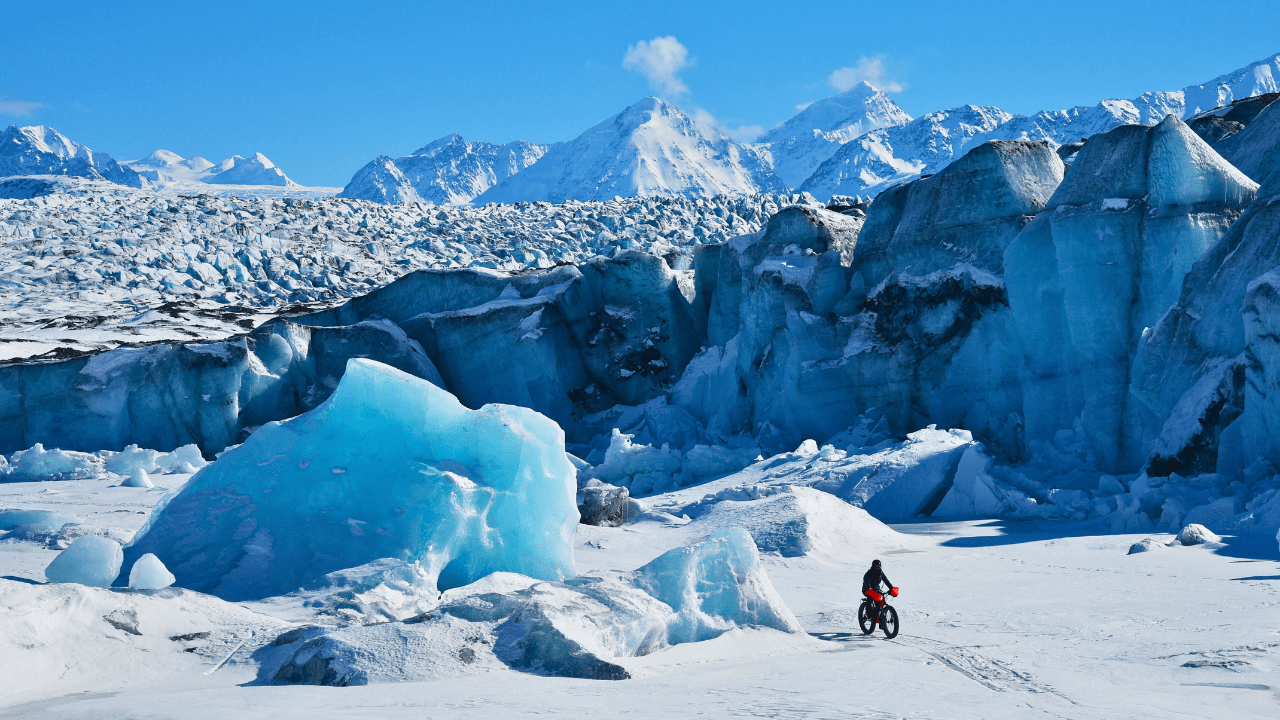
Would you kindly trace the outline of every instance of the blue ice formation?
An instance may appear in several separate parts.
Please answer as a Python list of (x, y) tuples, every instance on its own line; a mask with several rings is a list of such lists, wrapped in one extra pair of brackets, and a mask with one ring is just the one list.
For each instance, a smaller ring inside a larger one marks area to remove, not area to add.
[(7, 531), (25, 527), (39, 530), (56, 531), (68, 524), (78, 524), (83, 521), (74, 515), (44, 510), (27, 510), (5, 509), (0, 511), (0, 531)]
[(338, 389), (316, 410), (284, 422), (268, 423), (195, 476), (178, 494), (158, 508), (127, 550), (127, 568), (146, 552), (158, 555), (183, 587), (235, 600), (285, 594), (332, 572), (384, 558), (420, 561), (441, 589), (464, 585), (495, 571), (516, 572), (547, 581), (574, 576), (572, 545), (577, 521), (575, 470), (565, 456), (563, 431), (537, 412), (518, 407), (487, 405), (474, 412), (431, 383), (371, 360), (351, 359)]
[(131, 444), (112, 456), (106, 461), (104, 469), (115, 474), (127, 477), (133, 476), (137, 470), (142, 470), (149, 474), (157, 470), (157, 458), (162, 454), (157, 451), (150, 449), (141, 449), (135, 444)]
[(76, 583), (88, 586), (101, 587), (109, 587), (119, 575), (123, 560), (123, 553), (120, 544), (102, 535), (86, 535), (77, 539), (54, 559), (45, 570), (45, 576), (50, 582), (61, 583)]
[(799, 631), (800, 627), (794, 616), (779, 597), (760, 566), (756, 545), (749, 533), (741, 528), (728, 528), (716, 532), (704, 542), (668, 551), (637, 571), (637, 585), (675, 611), (675, 618), (667, 624), (666, 642), (670, 644), (699, 641), (713, 638), (736, 626), (763, 626), (790, 632)]
[(122, 487), (152, 488), (154, 484), (151, 480), (146, 470), (139, 467), (134, 470), (130, 476), (121, 483)]
[(128, 582), (130, 588), (144, 590), (155, 590), (162, 589), (171, 585), (175, 582), (175, 577), (154, 554), (148, 553), (137, 559), (130, 571)]
[(64, 451), (59, 449), (46, 450), (41, 443), (36, 443), (30, 448), (15, 454), (12, 470), (6, 479), (27, 481), (45, 478), (55, 478), (59, 476), (69, 476), (78, 471), (93, 469), (98, 461), (94, 456), (85, 453)]

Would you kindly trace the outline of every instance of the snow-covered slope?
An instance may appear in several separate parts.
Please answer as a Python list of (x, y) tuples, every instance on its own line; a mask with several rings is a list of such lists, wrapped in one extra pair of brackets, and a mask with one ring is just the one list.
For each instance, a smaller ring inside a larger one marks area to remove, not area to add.
[(540, 161), (476, 198), (477, 202), (600, 200), (621, 196), (653, 196), (657, 195), (703, 197), (715, 195), (786, 191), (786, 185), (773, 173), (767, 152), (760, 148), (740, 145), (713, 128), (698, 124), (678, 108), (655, 97), (645, 98), (568, 142), (550, 148)]
[(802, 190), (827, 199), (836, 194), (849, 195), (874, 193), (924, 173), (933, 173), (945, 166), (975, 144), (975, 138), (987, 136), (1014, 117), (998, 108), (967, 105), (947, 110), (930, 113), (903, 125), (875, 130), (843, 145), (801, 185)]
[(793, 188), (801, 185), (823, 161), (829, 158), (845, 143), (878, 128), (900, 126), (913, 119), (886, 95), (864, 81), (848, 90), (808, 105), (797, 115), (762, 137), (761, 142), (767, 144), (773, 157), (775, 173)]
[[(899, 127), (882, 127), (843, 145), (798, 187), (822, 199), (835, 195), (873, 194), (920, 174), (933, 174), (975, 146), (989, 140), (1046, 140), (1056, 147), (1128, 124), (1154, 125), (1170, 114), (1186, 118), (1235, 100), (1276, 91), (1280, 80), (1280, 54), (1271, 57), (1205, 83), (1170, 92), (1149, 92), (1131, 100), (1105, 100), (1096, 105), (1040, 112), (1029, 116), (1013, 115), (993, 107), (979, 108), (967, 106), (931, 113)], [(780, 163), (776, 150), (774, 163)]]
[(161, 149), (142, 159), (125, 163), (149, 180), (158, 183), (199, 183), (225, 185), (259, 185), (285, 187), (300, 187), (262, 153), (255, 153), (250, 159), (236, 155), (215, 164), (202, 157), (196, 156), (185, 158), (173, 152)]
[(0, 177), (30, 175), (64, 175), (109, 181), (132, 187), (143, 187), (142, 176), (103, 153), (96, 153), (85, 146), (71, 140), (54, 129), (44, 126), (10, 127), (0, 134)]
[(526, 168), (541, 158), (551, 146), (534, 144), (519, 140), (503, 145), (479, 141), (468, 141), (455, 133), (430, 143), (409, 155), (394, 160), (382, 155), (359, 170), (341, 193), (341, 197), (388, 203), (409, 202), (423, 200), (441, 204), (458, 204), (465, 203)]

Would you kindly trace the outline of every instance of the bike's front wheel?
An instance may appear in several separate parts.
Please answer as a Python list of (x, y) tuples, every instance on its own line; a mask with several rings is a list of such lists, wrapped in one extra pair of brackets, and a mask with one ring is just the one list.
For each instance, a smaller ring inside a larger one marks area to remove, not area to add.
[(895, 609), (891, 606), (887, 606), (881, 610), (881, 616), (880, 625), (886, 637), (891, 639), (897, 636), (899, 631), (899, 619)]
[(860, 628), (865, 635), (869, 635), (873, 633), (876, 627), (876, 621), (871, 611), (867, 602), (863, 602), (859, 607), (858, 616), (858, 620)]

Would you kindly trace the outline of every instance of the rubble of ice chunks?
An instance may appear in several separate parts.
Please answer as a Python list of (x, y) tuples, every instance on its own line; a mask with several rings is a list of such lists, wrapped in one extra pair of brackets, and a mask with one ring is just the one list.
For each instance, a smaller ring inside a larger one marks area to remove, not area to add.
[(703, 199), (633, 198), (603, 202), (529, 203), (464, 207), (413, 203), (391, 206), (351, 199), (259, 199), (206, 195), (170, 196), (108, 184), (54, 178), (46, 195), (17, 200), (0, 199), (0, 267), (5, 267), (5, 300), (0, 309), (0, 357), (7, 359), (90, 351), (127, 343), (222, 338), (252, 327), (273, 314), (301, 304), (330, 304), (384, 285), (414, 269), (481, 267), (510, 272), (577, 262), (631, 248), (665, 258), (675, 267), (688, 270), (692, 248), (758, 230), (772, 213), (788, 203), (813, 201), (811, 197), (784, 195), (729, 196)]
[(781, 453), (751, 465), (739, 472), (655, 499), (655, 509), (696, 519), (726, 501), (756, 501), (803, 487), (825, 492), (882, 520), (898, 520), (926, 516), (982, 517), (999, 516), (1043, 516), (1043, 511), (1036, 498), (1001, 475), (988, 451), (965, 430), (939, 430), (932, 426), (908, 435), (905, 440), (888, 439), (868, 446), (846, 450), (808, 439), (793, 452)]
[[(1005, 278), (1015, 331), (1024, 361), (1021, 380), (1027, 446), (1047, 443), (1055, 432), (1080, 418), (1100, 468), (1112, 472), (1139, 467), (1178, 398), (1165, 389), (1130, 392), (1131, 371), (1146, 333), (1178, 298), (1184, 277), (1254, 198), (1257, 185), (1221, 158), (1180, 120), (1170, 117), (1154, 127), (1124, 126), (1090, 138), (1046, 207), (1006, 249)], [(1138, 383), (1146, 382), (1138, 371), (1131, 374)]]
[(671, 448), (667, 442), (658, 447), (633, 443), (634, 435), (625, 434), (614, 428), (602, 461), (581, 475), (580, 482), (596, 480), (609, 485), (625, 488), (632, 494), (639, 496), (665, 492), (736, 472), (760, 457), (758, 448), (752, 447), (735, 448), (722, 445), (696, 444), (684, 451)]
[(746, 530), (733, 528), (716, 532), (699, 542), (671, 550), (636, 571), (584, 575), (558, 582), (543, 582), (502, 571), (445, 593), (438, 607), (398, 622), (330, 628), (312, 627), (288, 631), (254, 655), (260, 663), (259, 682), (342, 686), (456, 676), (506, 667), (535, 674), (592, 679), (627, 679), (631, 675), (619, 661), (660, 650), (671, 645), (707, 640), (739, 627), (769, 628), (793, 634), (803, 630), (776, 592), (760, 564), (756, 547)]
[(573, 576), (572, 543), (577, 522), (575, 471), (565, 455), (563, 431), (545, 417), (525, 408), (493, 405), (470, 411), (455, 398), (429, 382), (370, 360), (352, 359), (336, 391), (317, 409), (284, 422), (269, 422), (204, 469), (154, 513), (126, 551), (126, 570), (143, 554), (153, 552), (176, 577), (178, 585), (232, 600), (277, 596), (317, 581), (327, 573), (388, 557), (422, 563), (435, 584), (442, 589), (464, 585), (496, 570), (513, 571), (553, 581)]

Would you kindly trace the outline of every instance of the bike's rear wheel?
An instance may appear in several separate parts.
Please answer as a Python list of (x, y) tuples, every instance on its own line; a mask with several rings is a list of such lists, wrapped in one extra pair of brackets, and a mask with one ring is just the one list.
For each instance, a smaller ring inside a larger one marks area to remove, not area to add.
[(885, 606), (881, 612), (880, 625), (886, 637), (891, 639), (897, 636), (899, 631), (899, 619), (895, 609), (891, 606)]
[(858, 616), (858, 620), (860, 628), (865, 635), (869, 635), (873, 633), (876, 627), (876, 622), (868, 602), (864, 602), (859, 606)]

